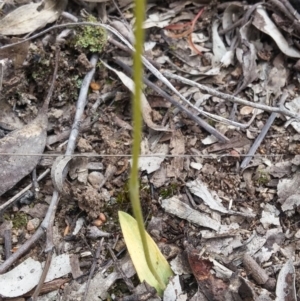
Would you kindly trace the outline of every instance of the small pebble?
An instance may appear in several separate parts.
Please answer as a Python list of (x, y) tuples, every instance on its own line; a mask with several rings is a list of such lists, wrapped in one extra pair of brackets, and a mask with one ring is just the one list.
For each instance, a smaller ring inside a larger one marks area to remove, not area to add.
[(92, 224), (97, 227), (101, 226), (103, 223), (103, 221), (99, 219), (97, 219), (93, 221)]
[(16, 235), (13, 235), (12, 238), (12, 243), (15, 244), (18, 242), (18, 239)]
[(298, 230), (295, 235), (295, 238), (299, 239), (300, 237), (300, 230)]
[(92, 255), (93, 254), (89, 251), (87, 251), (82, 253), (81, 252), (80, 257), (87, 257)]
[(100, 184), (103, 180), (104, 179), (104, 175), (102, 173), (95, 171), (91, 172), (88, 176), (88, 180), (91, 185), (96, 189), (98, 189), (100, 185)]
[(104, 224), (106, 221), (106, 217), (104, 213), (100, 213), (99, 218)]
[(191, 162), (190, 165), (191, 167), (197, 170), (199, 170), (204, 166), (200, 163), (194, 162)]
[(87, 169), (90, 170), (96, 171), (101, 170), (103, 170), (103, 164), (100, 162), (89, 162), (87, 165)]
[(34, 218), (34, 219), (29, 220), (27, 224), (27, 229), (28, 231), (32, 231), (38, 228), (39, 224), (40, 224), (40, 220), (38, 218)]
[(97, 227), (93, 226), (91, 227), (89, 227), (87, 233), (87, 237), (94, 239), (101, 237), (110, 237), (111, 235), (112, 234), (99, 230)]

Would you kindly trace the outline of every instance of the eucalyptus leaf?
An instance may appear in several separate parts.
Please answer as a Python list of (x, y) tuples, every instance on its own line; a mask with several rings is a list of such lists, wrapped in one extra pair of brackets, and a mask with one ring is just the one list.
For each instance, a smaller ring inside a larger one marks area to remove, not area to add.
[(21, 6), (10, 13), (0, 20), (0, 34), (5, 35), (19, 35), (28, 33), (36, 30), (45, 26), (49, 23), (56, 21), (64, 10), (67, 4), (67, 0), (46, 0), (42, 3), (31, 3)]

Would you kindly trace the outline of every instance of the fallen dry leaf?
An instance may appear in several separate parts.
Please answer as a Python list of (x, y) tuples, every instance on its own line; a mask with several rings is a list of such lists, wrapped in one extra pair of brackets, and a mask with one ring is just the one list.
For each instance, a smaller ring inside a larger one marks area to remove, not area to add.
[(199, 286), (199, 290), (205, 295), (208, 300), (221, 301), (229, 300), (233, 300), (227, 283), (220, 279), (216, 278), (210, 271), (213, 266), (213, 264), (210, 260), (202, 258), (199, 253), (196, 249), (192, 249), (188, 247), (187, 249), (188, 259), (190, 266)]
[[(145, 96), (142, 92), (141, 97), (142, 115), (145, 122), (149, 127), (157, 131), (170, 131), (170, 129), (157, 125), (151, 120), (152, 110)], [(109, 69), (116, 73), (126, 87), (133, 93), (134, 93), (134, 81), (122, 72), (120, 72), (113, 68), (109, 66), (109, 65), (102, 61), (103, 64)]]
[(295, 58), (300, 58), (300, 52), (294, 47), (290, 45), (282, 34), (269, 17), (265, 9), (261, 7), (258, 7), (255, 12), (254, 15), (253, 25), (259, 30), (271, 36), (281, 51), (287, 56)]
[(59, 1), (61, 0), (46, 0), (41, 4), (40, 2), (36, 3), (30, 3), (22, 6), (13, 11), (0, 20), (0, 34), (5, 35), (19, 35), (28, 33), (44, 27), (44, 26), (57, 20), (58, 18), (64, 10), (67, 4), (67, 0)]
[(11, 188), (34, 169), (39, 161), (44, 150), (46, 142), (48, 120), (47, 113), (48, 107), (52, 94), (53, 90), (58, 67), (59, 51), (56, 52), (56, 63), (52, 83), (48, 94), (40, 111), (36, 119), (22, 128), (14, 131), (10, 133), (0, 140), (0, 153), (5, 153), (8, 155), (0, 155), (0, 177), (2, 181), (0, 183), (0, 196)]

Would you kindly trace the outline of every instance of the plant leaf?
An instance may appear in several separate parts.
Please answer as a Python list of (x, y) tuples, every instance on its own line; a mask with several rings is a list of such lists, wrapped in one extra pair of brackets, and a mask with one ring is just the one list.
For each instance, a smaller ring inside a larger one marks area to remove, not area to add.
[[(141, 239), (136, 220), (131, 216), (125, 212), (119, 211), (118, 214), (121, 227), (125, 242), (130, 255), (136, 270), (139, 278), (141, 282), (145, 280), (145, 281), (156, 289), (159, 295), (162, 295), (163, 292), (160, 287), (158, 283), (148, 267), (145, 257)], [(152, 263), (154, 267), (158, 274), (166, 285), (167, 285), (169, 277), (173, 275), (173, 273), (167, 261), (164, 257), (160, 251), (158, 247), (151, 237), (146, 233), (149, 251)]]

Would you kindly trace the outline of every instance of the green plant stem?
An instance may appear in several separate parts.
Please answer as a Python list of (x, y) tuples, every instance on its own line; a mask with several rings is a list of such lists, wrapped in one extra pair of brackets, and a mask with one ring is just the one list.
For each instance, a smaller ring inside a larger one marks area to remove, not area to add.
[(141, 102), (141, 96), (143, 72), (142, 60), (141, 59), (143, 52), (144, 36), (143, 23), (145, 12), (145, 0), (135, 0), (135, 15), (136, 19), (135, 40), (134, 67), (134, 73), (135, 91), (132, 104), (133, 108), (133, 122), (134, 126), (133, 128), (132, 165), (129, 183), (130, 197), (133, 209), (133, 212), (137, 222), (141, 238), (146, 261), (150, 270), (163, 290), (165, 289), (165, 285), (157, 273), (151, 261), (148, 245), (147, 246), (146, 231), (144, 225), (140, 200), (139, 193), (138, 163), (140, 151), (142, 125)]

